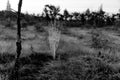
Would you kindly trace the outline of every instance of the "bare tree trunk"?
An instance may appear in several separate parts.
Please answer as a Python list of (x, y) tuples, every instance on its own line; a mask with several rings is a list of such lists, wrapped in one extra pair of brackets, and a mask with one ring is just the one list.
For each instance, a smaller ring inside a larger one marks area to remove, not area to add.
[(21, 26), (20, 22), (21, 18), (20, 19), (21, 15), (21, 11), (22, 3), (23, 0), (19, 0), (18, 9), (18, 13), (17, 26), (18, 26), (17, 29), (17, 40), (16, 44), (17, 48), (16, 52), (17, 52), (15, 63), (12, 73), (10, 77), (10, 80), (19, 80), (19, 76), (18, 72), (19, 66), (19, 59), (21, 52), (22, 47), (21, 44)]

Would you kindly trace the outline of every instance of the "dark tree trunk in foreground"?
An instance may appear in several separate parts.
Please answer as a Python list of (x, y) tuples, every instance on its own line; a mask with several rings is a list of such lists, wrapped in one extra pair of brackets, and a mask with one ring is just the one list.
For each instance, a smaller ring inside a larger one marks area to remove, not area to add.
[(17, 29), (17, 40), (16, 44), (17, 50), (16, 51), (17, 53), (14, 67), (12, 73), (10, 77), (10, 80), (19, 80), (19, 76), (18, 72), (19, 68), (19, 59), (21, 52), (22, 47), (21, 46), (21, 26), (20, 22), (21, 18), (20, 20), (21, 14), (22, 0), (19, 0), (18, 9), (18, 13), (17, 26), (18, 26)]

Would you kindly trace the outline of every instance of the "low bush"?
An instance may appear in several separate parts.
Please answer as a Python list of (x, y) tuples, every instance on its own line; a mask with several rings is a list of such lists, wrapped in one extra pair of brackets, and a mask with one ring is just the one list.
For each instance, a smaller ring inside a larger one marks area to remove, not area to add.
[(0, 64), (3, 64), (8, 63), (14, 60), (15, 59), (15, 55), (10, 54), (6, 53), (2, 53), (1, 55), (0, 53)]
[(42, 23), (37, 23), (35, 26), (36, 31), (40, 32), (44, 32), (45, 31), (43, 27)]
[(108, 47), (109, 41), (107, 38), (101, 31), (97, 30), (95, 31), (93, 30), (91, 34), (92, 34), (92, 38), (91, 42), (92, 40), (91, 44), (92, 42), (91, 46), (92, 48), (99, 49), (106, 49), (104, 48)]
[(81, 22), (79, 21), (65, 21), (63, 25), (63, 26), (70, 27), (81, 27)]
[(118, 20), (115, 22), (115, 25), (118, 29), (120, 26), (120, 20)]
[[(61, 55), (61, 58), (62, 59), (53, 61), (51, 56), (45, 53), (34, 53), (30, 55), (25, 57), (21, 57), (20, 60), (19, 78), (21, 80), (118, 80), (120, 79), (119, 72), (114, 71), (114, 69), (110, 66), (108, 62), (105, 61), (109, 58), (104, 58), (97, 56), (99, 57), (89, 54), (86, 53), (86, 56), (84, 53), (80, 52), (78, 52), (75, 56), (74, 53), (66, 54), (68, 53), (62, 53), (65, 55)], [(4, 55), (0, 55), (0, 59), (9, 59), (10, 61), (14, 59), (14, 57), (8, 58), (9, 57), (13, 55), (7, 55), (6, 58), (4, 58), (6, 56)], [(5, 73), (0, 73), (1, 75), (6, 74), (8, 75), (7, 72), (3, 72)], [(106, 57), (106, 55), (103, 56)], [(111, 62), (112, 64), (112, 59)], [(65, 60), (66, 59), (68, 60)]]
[(90, 56), (81, 56), (77, 58), (72, 58), (72, 59), (66, 62), (62, 61), (63, 62), (59, 61), (55, 61), (51, 63), (50, 64), (45, 66), (40, 72), (39, 75), (39, 79), (42, 80), (49, 80), (47, 79), (52, 80), (111, 80), (120, 79), (118, 75), (116, 76), (114, 75), (119, 74), (115, 72), (108, 64), (109, 63), (106, 63), (103, 61), (101, 59)]

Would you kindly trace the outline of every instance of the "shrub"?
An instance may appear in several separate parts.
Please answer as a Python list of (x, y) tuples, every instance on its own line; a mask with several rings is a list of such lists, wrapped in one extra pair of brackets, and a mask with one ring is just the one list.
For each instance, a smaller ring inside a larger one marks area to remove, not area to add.
[(43, 27), (43, 24), (41, 23), (37, 23), (35, 26), (36, 31), (40, 32), (44, 32), (45, 31)]
[(120, 20), (118, 20), (115, 22), (115, 25), (118, 29), (120, 26)]
[(39, 77), (40, 75), (39, 79), (42, 80), (48, 80), (46, 79), (53, 80), (113, 80), (113, 76), (114, 78), (115, 80), (116, 78), (120, 79), (118, 76), (114, 76), (114, 75), (118, 74), (116, 73), (112, 70), (108, 64), (109, 63), (106, 63), (98, 58), (97, 58), (90, 56), (82, 56), (77, 58), (76, 57), (66, 62), (60, 61), (54, 61), (48, 65), (45, 66), (40, 72)]
[(8, 63), (14, 60), (15, 59), (15, 55), (10, 54), (6, 53), (2, 53), (1, 55), (0, 53), (0, 64), (3, 64)]
[(79, 21), (65, 21), (63, 25), (63, 26), (70, 27), (80, 27), (81, 26), (81, 22)]
[(10, 54), (6, 53), (1, 53), (0, 56), (0, 80), (8, 80), (8, 78), (12, 69), (14, 65), (14, 63), (15, 55)]
[(20, 67), (19, 72), (20, 76), (20, 80), (39, 80), (36, 78), (40, 77), (38, 75), (40, 70), (41, 70), (43, 66), (47, 64), (47, 62), (51, 61), (52, 59), (52, 57), (46, 53), (32, 53), (32, 54), (26, 57), (24, 57), (20, 58)]
[(102, 32), (98, 30), (94, 31), (93, 29), (92, 34), (92, 42), (91, 46), (94, 48), (99, 49), (103, 49), (109, 46), (106, 45), (110, 42), (109, 41), (103, 33), (102, 35)]
[(86, 28), (93, 28), (93, 25), (89, 24), (85, 24), (81, 27)]
[(28, 23), (24, 21), (21, 23), (21, 27), (23, 28), (27, 28)]
[(15, 23), (11, 21), (12, 22), (7, 22), (5, 23), (5, 27), (10, 28), (12, 28), (13, 27)]

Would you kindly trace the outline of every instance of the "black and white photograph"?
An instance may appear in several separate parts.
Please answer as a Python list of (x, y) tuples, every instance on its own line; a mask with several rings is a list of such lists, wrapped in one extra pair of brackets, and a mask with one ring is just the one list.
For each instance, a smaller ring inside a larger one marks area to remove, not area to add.
[(120, 80), (120, 0), (0, 0), (0, 80)]

